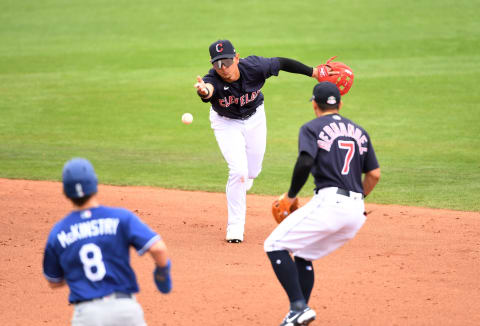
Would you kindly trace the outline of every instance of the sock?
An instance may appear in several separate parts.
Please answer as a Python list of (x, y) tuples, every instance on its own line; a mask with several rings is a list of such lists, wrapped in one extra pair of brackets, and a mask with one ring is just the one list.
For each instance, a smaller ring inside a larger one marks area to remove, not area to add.
[(305, 301), (308, 303), (310, 296), (314, 283), (314, 272), (312, 262), (299, 257), (294, 257), (296, 266), (298, 271), (299, 281)]
[[(291, 305), (297, 307), (303, 302), (303, 305), (306, 305), (305, 299), (303, 295), (296, 266), (289, 254), (287, 250), (281, 250), (277, 251), (266, 252), (268, 256), (270, 260), (275, 273), (279, 281), (283, 287), (287, 294)], [(299, 308), (294, 310), (300, 310)]]

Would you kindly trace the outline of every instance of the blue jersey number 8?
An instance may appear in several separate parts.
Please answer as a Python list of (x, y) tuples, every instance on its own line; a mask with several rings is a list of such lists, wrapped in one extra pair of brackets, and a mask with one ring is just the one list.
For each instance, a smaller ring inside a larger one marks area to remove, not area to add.
[(89, 280), (93, 282), (102, 280), (106, 274), (106, 268), (103, 259), (102, 253), (100, 247), (93, 243), (89, 243), (82, 246), (79, 252), (80, 259), (83, 265), (85, 275)]

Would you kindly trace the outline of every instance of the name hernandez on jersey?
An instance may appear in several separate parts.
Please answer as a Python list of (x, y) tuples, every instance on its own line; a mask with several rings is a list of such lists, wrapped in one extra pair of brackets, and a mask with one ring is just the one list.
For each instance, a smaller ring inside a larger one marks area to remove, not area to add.
[(366, 136), (361, 129), (357, 127), (351, 123), (347, 123), (347, 127), (343, 122), (333, 122), (323, 127), (323, 131), (318, 134), (319, 140), (317, 140), (318, 147), (325, 150), (329, 152), (333, 143), (337, 138), (342, 137), (348, 137), (353, 138), (356, 142), (358, 146), (360, 155), (363, 155), (364, 152), (367, 152), (368, 148), (363, 146), (363, 144), (367, 144), (368, 140)]
[(352, 121), (337, 114), (331, 114), (322, 116), (312, 120), (303, 125), (300, 130), (299, 139), (299, 153), (305, 152), (315, 159), (315, 163), (311, 170), (317, 190), (327, 187), (337, 187), (348, 190), (363, 193), (362, 174), (378, 167), (378, 162), (368, 134), (363, 128)]

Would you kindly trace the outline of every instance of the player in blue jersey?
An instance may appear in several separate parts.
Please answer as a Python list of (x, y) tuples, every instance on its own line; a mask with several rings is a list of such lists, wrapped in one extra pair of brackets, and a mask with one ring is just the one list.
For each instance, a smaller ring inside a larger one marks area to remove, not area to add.
[[(253, 55), (241, 59), (229, 40), (220, 40), (211, 44), (209, 48), (211, 62), (213, 66), (203, 78), (197, 75), (197, 82), (194, 86), (203, 102), (211, 103), (210, 116), (210, 122), (220, 149), (228, 165), (229, 173), (226, 189), (228, 216), (226, 240), (232, 243), (238, 243), (243, 241), (246, 212), (246, 192), (251, 188), (253, 181), (259, 174), (261, 170), (266, 147), (266, 118), (264, 108), (264, 97), (261, 90), (265, 82), (269, 77), (278, 75), (280, 70), (292, 73), (302, 74), (309, 77), (318, 78), (319, 73), (317, 68), (307, 66), (295, 60), (281, 57), (267, 58)], [(328, 68), (328, 74), (338, 74)]]
[(133, 295), (139, 291), (134, 271), (130, 265), (129, 252), (130, 245), (134, 247), (139, 255), (149, 252), (155, 264), (154, 273), (154, 282), (161, 293), (170, 293), (172, 286), (170, 272), (170, 263), (166, 246), (161, 237), (145, 224), (134, 214), (128, 210), (100, 205), (97, 196), (97, 179), (92, 165), (87, 159), (75, 158), (66, 163), (63, 169), (63, 189), (65, 196), (71, 200), (75, 209), (55, 225), (49, 234), (44, 253), (43, 272), (51, 287), (57, 288), (67, 284), (70, 289), (69, 302), (75, 306), (72, 324), (76, 326), (97, 325), (108, 325), (137, 326), (146, 325), (143, 315), (143, 311)]
[(380, 168), (368, 133), (361, 127), (338, 113), (341, 106), (340, 92), (334, 84), (329, 82), (321, 82), (314, 87), (312, 101), (315, 114), (317, 118), (303, 125), (299, 134), (299, 155), (293, 171), (291, 184), (287, 197), (292, 204), (311, 173), (313, 175), (316, 187), (313, 198), (304, 206), (295, 211), (279, 224), (266, 240), (264, 246), (278, 280), (286, 292), (290, 302), (290, 309), (281, 326), (307, 325), (316, 318), (316, 313), (307, 305), (314, 282), (313, 260), (318, 259), (337, 249), (354, 236), (365, 222), (363, 198), (371, 192), (380, 178)]

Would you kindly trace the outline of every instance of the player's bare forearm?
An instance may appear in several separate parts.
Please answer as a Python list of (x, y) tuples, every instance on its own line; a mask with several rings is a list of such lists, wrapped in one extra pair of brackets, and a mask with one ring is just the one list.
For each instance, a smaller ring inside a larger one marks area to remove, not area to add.
[(169, 293), (172, 289), (172, 281), (170, 273), (171, 267), (171, 262), (168, 256), (167, 249), (165, 243), (161, 240), (159, 240), (150, 247), (149, 251), (156, 265), (153, 272), (154, 276), (154, 281), (159, 291), (165, 294)]
[(165, 244), (162, 240), (160, 240), (156, 242), (150, 247), (149, 252), (151, 255), (156, 265), (162, 267), (166, 266), (168, 262), (168, 253), (167, 248)]
[(380, 168), (377, 168), (366, 173), (364, 177), (363, 184), (364, 195), (367, 196), (374, 188), (380, 179), (381, 174), (380, 172)]
[(60, 288), (66, 285), (66, 283), (63, 279), (61, 282), (52, 282), (48, 281), (49, 287), (53, 289)]

